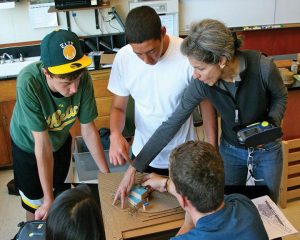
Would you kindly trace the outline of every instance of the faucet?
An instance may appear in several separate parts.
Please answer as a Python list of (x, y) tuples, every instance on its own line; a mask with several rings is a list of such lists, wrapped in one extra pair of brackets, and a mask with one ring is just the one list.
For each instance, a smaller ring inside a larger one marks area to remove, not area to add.
[(24, 58), (22, 54), (20, 53), (19, 61), (22, 62), (24, 61)]
[(14, 62), (13, 55), (9, 55), (8, 53), (3, 53), (1, 57), (0, 55), (0, 64), (4, 64), (5, 62), (5, 57), (7, 57), (8, 58), (10, 63)]

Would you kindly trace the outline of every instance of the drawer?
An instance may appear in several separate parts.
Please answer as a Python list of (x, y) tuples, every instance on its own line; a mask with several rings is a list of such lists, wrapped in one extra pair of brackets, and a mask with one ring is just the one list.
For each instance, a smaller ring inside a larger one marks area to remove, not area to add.
[(95, 97), (103, 97), (112, 96), (112, 95), (107, 89), (108, 82), (110, 73), (110, 69), (104, 69), (106, 70), (96, 71), (92, 71), (90, 72), (93, 82)]
[(95, 98), (103, 97), (107, 97), (112, 96), (112, 93), (111, 92), (107, 90), (108, 80), (95, 80), (94, 82), (93, 80), (93, 84), (94, 90)]
[(13, 80), (1, 80), (0, 83), (0, 102), (8, 101), (17, 99), (16, 98), (16, 81), (15, 79)]
[(98, 116), (95, 120), (95, 124), (97, 128), (97, 129), (102, 128), (109, 128), (109, 118), (110, 120), (109, 116)]
[(110, 111), (112, 100), (112, 98), (110, 97), (106, 97), (104, 98), (96, 98), (96, 103), (99, 117), (100, 116), (108, 116), (110, 115)]

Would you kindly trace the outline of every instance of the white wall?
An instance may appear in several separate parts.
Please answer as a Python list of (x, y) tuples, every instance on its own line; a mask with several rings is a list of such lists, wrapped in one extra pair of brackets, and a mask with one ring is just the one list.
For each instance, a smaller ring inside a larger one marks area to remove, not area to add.
[(181, 3), (180, 28), (183, 32), (189, 29), (191, 22), (201, 20), (207, 18), (214, 18), (222, 21), (229, 27), (261, 25), (274, 24), (275, 0), (181, 0)]
[(214, 18), (222, 21), (229, 27), (255, 26), (258, 25), (286, 24), (293, 23), (300, 23), (300, 0), (179, 0), (179, 24), (180, 32), (183, 33), (189, 30), (191, 23), (206, 18)]
[[(179, 30), (181, 34), (185, 34), (193, 21), (197, 21), (207, 17), (219, 19), (225, 22), (229, 27), (261, 25), (288, 23), (300, 23), (300, 16), (299, 12), (300, 6), (300, 0), (179, 0)], [(16, 3), (16, 7), (12, 9), (0, 9), (0, 44), (40, 40), (48, 33), (56, 28), (50, 28), (32, 29), (29, 23), (28, 10), (28, 1), (22, 0)], [(77, 15), (76, 18), (79, 26), (84, 32), (77, 27), (71, 16), (71, 29), (80, 36), (89, 35), (97, 35), (101, 32), (95, 28), (95, 18), (93, 10), (85, 10), (81, 11), (75, 11)], [(128, 0), (111, 0), (111, 5), (115, 6), (123, 22), (129, 10)], [(66, 29), (67, 27), (65, 13), (58, 13), (59, 27)], [(106, 24), (107, 27), (102, 28), (105, 33), (119, 32)], [(119, 25), (113, 20), (112, 25)], [(103, 9), (103, 14), (108, 11)]]
[[(16, 7), (9, 9), (0, 9), (0, 44), (2, 44), (40, 40), (48, 33), (57, 28), (57, 27), (38, 28), (34, 29), (30, 26), (28, 11), (28, 1), (22, 0), (20, 2), (16, 2)], [(75, 17), (79, 27), (77, 27), (70, 13), (71, 25), (71, 30), (75, 32), (80, 36), (91, 35), (97, 35), (101, 33), (99, 29), (96, 29), (95, 22), (95, 17), (94, 10), (88, 10), (76, 11), (75, 9), (76, 17)], [(110, 4), (115, 6), (122, 19), (124, 20), (128, 12), (128, 1), (122, 0), (112, 0)], [(64, 12), (59, 12), (58, 14), (59, 28), (67, 29), (66, 16)], [(104, 33), (115, 33), (120, 32), (113, 28), (107, 23), (102, 22), (102, 29)], [(121, 32), (121, 29), (116, 20), (111, 21), (111, 26), (118, 28)], [(108, 9), (103, 9), (102, 12), (105, 17)], [(101, 20), (99, 23), (101, 27)]]

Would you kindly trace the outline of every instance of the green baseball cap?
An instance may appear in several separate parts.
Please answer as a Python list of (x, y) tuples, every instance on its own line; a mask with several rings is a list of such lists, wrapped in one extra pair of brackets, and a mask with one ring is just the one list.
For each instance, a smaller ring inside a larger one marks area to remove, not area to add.
[(52, 32), (45, 36), (41, 43), (41, 59), (45, 67), (47, 67), (49, 71), (54, 74), (65, 74), (70, 73), (89, 66), (92, 62), (91, 58), (90, 58), (83, 54), (78, 36), (74, 32), (65, 30), (57, 30)]

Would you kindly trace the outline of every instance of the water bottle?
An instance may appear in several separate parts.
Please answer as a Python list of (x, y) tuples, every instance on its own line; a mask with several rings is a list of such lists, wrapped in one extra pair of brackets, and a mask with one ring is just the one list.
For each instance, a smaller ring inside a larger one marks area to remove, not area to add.
[(298, 65), (297, 61), (293, 60), (295, 61), (292, 61), (291, 68), (291, 72), (293, 72), (295, 74), (299, 73), (298, 72)]

